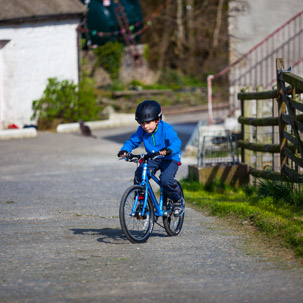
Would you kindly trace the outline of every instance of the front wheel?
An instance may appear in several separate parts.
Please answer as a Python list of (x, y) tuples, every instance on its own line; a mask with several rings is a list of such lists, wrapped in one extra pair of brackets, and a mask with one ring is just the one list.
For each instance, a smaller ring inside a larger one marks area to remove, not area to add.
[[(166, 233), (170, 236), (177, 236), (181, 231), (183, 225), (184, 219), (184, 211), (181, 216), (175, 217), (173, 214), (173, 203), (171, 200), (167, 199), (166, 205), (165, 208), (169, 213), (169, 215), (163, 217), (163, 222)], [(178, 190), (183, 198), (184, 198), (184, 194), (181, 185), (177, 180), (177, 192)]]
[[(142, 215), (141, 212), (144, 199), (141, 203), (141, 206), (138, 197), (142, 195), (144, 191), (144, 187), (137, 185), (133, 185), (126, 190), (121, 198), (119, 214), (120, 222), (121, 227), (125, 235), (130, 242), (135, 243), (142, 243), (147, 241), (152, 232), (154, 223), (154, 209), (152, 204), (149, 197), (144, 212)], [(137, 204), (134, 208), (134, 206), (137, 200)]]

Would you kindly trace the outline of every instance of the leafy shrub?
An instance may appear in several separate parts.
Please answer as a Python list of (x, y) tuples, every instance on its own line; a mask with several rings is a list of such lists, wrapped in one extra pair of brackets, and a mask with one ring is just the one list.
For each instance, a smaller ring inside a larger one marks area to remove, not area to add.
[(117, 79), (114, 79), (112, 82), (112, 84), (108, 86), (108, 89), (115, 91), (119, 91), (124, 90), (126, 89), (124, 84)]
[(84, 79), (77, 85), (73, 83), (73, 81), (66, 80), (60, 81), (56, 78), (49, 78), (48, 83), (42, 97), (38, 100), (33, 101), (32, 105), (33, 111), (32, 119), (38, 118), (40, 122), (42, 121), (47, 122), (51, 122), (58, 118), (62, 122), (76, 122), (80, 120), (90, 121), (98, 118), (98, 113), (99, 109), (96, 105), (96, 96), (94, 92), (94, 87), (93, 82), (89, 79), (84, 77)]
[(94, 50), (94, 52), (97, 56), (97, 60), (96, 64), (97, 64), (101, 66), (109, 73), (112, 79), (112, 80), (117, 79), (118, 79), (122, 55), (123, 55), (124, 48), (123, 44), (122, 44), (117, 41), (113, 42), (108, 42)]
[(171, 69), (166, 69), (168, 70), (163, 71), (159, 80), (159, 82), (172, 88), (176, 90), (181, 89), (182, 86), (184, 86), (184, 83), (181, 75), (175, 70)]
[(163, 71), (159, 80), (159, 84), (166, 86), (171, 89), (178, 90), (182, 88), (183, 87), (204, 87), (207, 85), (206, 84), (202, 82), (202, 81), (195, 77), (179, 73), (177, 70), (172, 69), (168, 69), (164, 71)]

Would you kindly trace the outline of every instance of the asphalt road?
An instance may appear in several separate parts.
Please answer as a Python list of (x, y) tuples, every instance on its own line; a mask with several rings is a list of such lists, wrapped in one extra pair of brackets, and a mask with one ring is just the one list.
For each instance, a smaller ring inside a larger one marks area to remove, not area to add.
[[(202, 214), (188, 207), (183, 230), (178, 237), (168, 237), (160, 226), (156, 226), (148, 242), (140, 245), (130, 243), (122, 234), (118, 217), (119, 200), (123, 192), (132, 182), (135, 164), (117, 161), (116, 156), (123, 140), (134, 130), (131, 126), (121, 129), (112, 129), (95, 132), (97, 139), (86, 138), (76, 134), (39, 133), (37, 138), (0, 142), (0, 302), (56, 302), (154, 302), (158, 300), (180, 302), (257, 302), (303, 302), (303, 270), (282, 262), (277, 262), (261, 254), (244, 249), (244, 240), (235, 230), (223, 228), (219, 220)], [(183, 140), (188, 139), (195, 122), (170, 118)], [(177, 178), (186, 174), (188, 159), (184, 160)]]

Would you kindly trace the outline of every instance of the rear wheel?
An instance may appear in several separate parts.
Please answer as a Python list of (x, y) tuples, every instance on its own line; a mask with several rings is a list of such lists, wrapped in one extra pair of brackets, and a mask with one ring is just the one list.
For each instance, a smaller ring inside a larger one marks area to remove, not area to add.
[[(170, 199), (166, 199), (166, 205), (164, 206), (164, 210), (168, 211), (168, 215), (163, 217), (163, 222), (166, 233), (170, 236), (177, 236), (181, 231), (183, 224), (185, 211), (181, 216), (175, 217), (173, 214), (173, 203)], [(179, 191), (183, 198), (184, 198), (183, 190), (180, 183), (176, 180), (178, 186), (177, 190)]]
[(143, 202), (140, 207), (140, 202), (138, 201), (135, 211), (133, 213), (133, 208), (137, 197), (144, 192), (143, 186), (133, 185), (126, 190), (121, 199), (119, 212), (120, 224), (123, 231), (128, 240), (133, 243), (142, 243), (147, 241), (153, 229), (154, 221), (154, 209), (152, 204), (149, 198), (148, 199), (145, 210), (143, 215), (141, 214)]

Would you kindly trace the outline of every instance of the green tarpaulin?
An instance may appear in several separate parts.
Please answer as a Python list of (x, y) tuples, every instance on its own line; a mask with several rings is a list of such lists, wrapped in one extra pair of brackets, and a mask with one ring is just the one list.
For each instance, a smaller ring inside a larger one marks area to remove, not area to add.
[[(124, 43), (122, 32), (120, 32), (124, 30), (120, 28), (115, 12), (115, 8), (117, 5), (117, 1), (113, 0), (109, 1), (97, 0), (91, 0), (89, 1), (81, 0), (83, 3), (88, 2), (88, 10), (86, 22), (86, 32), (82, 34), (83, 38), (90, 40), (92, 45), (101, 45), (109, 41), (113, 41), (117, 40)], [(129, 27), (132, 33), (132, 37), (138, 42), (139, 37), (136, 33), (142, 28), (142, 15), (141, 8), (139, 0), (120, 0), (120, 4), (122, 5), (129, 24)]]

